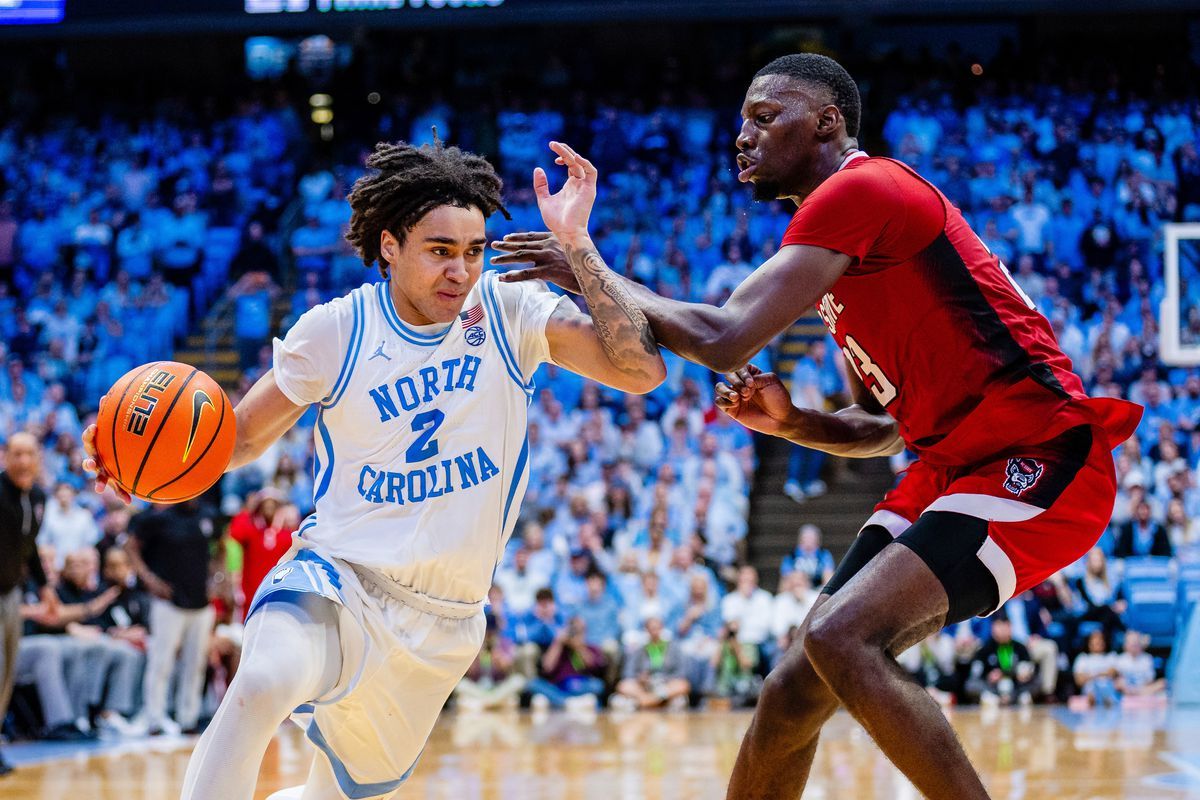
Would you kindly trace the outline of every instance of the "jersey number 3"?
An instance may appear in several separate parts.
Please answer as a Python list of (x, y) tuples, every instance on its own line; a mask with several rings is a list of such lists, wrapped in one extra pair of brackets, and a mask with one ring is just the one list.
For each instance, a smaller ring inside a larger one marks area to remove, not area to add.
[(406, 451), (406, 462), (411, 463), (416, 463), (435, 457), (439, 451), (438, 441), (433, 438), (444, 421), (445, 415), (441, 410), (433, 409), (413, 416), (411, 425), (412, 431), (419, 434), (417, 438)]
[(846, 335), (843, 350), (844, 354), (862, 382), (871, 392), (880, 405), (885, 407), (897, 397), (897, 391), (894, 385), (879, 367), (852, 336)]

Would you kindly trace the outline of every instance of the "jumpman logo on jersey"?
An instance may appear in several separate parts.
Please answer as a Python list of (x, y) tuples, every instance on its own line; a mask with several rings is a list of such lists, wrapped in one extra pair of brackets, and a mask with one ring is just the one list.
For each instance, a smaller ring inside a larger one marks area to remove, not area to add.
[(382, 357), (389, 361), (393, 360), (384, 352), (385, 341), (384, 343), (382, 340), (379, 346), (372, 356), (369, 357), (368, 361), (372, 360), (377, 357)]

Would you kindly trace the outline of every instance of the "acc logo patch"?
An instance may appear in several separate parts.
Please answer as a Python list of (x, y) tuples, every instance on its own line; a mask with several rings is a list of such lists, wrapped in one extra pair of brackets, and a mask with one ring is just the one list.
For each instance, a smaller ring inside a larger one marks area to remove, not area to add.
[(287, 566), (276, 571), (272, 579), (272, 583), (278, 583), (285, 579), (288, 575), (292, 573), (293, 567)]
[(1020, 495), (1025, 491), (1034, 487), (1044, 472), (1044, 465), (1035, 459), (1024, 457), (1016, 457), (1008, 459), (1006, 470), (1007, 477), (1003, 487), (1015, 495)]
[(466, 331), (465, 338), (468, 344), (472, 346), (480, 346), (486, 341), (486, 333), (481, 326), (475, 326), (470, 328)]

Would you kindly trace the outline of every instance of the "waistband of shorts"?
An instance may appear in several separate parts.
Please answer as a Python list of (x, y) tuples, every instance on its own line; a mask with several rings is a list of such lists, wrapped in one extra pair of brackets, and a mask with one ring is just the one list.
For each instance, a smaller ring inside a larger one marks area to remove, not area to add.
[(406, 586), (370, 568), (355, 563), (352, 568), (362, 583), (372, 586), (410, 607), (422, 612), (449, 619), (469, 619), (482, 613), (484, 606), (483, 601), (471, 602), (454, 601), (433, 597)]

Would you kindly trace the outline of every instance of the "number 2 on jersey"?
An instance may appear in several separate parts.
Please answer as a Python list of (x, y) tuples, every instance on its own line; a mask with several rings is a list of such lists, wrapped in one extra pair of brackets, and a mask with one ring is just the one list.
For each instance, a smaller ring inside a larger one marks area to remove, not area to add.
[(444, 413), (436, 408), (413, 416), (411, 425), (412, 431), (420, 434), (414, 442), (406, 451), (406, 462), (411, 463), (421, 462), (436, 456), (439, 451), (438, 441), (433, 438), (445, 419)]

